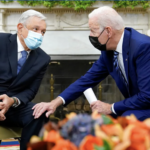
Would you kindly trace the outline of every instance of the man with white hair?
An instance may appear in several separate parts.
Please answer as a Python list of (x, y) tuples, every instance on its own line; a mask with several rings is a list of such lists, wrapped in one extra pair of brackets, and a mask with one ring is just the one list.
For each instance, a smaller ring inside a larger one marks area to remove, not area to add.
[(32, 135), (37, 135), (44, 122), (46, 118), (44, 114), (40, 117), (35, 120), (32, 114), (33, 112), (32, 108), (35, 104), (31, 102), (35, 96), (37, 92), (44, 74), (50, 61), (50, 57), (39, 47), (42, 43), (43, 37), (46, 31), (46, 17), (42, 14), (34, 10), (28, 10), (23, 13), (20, 18), (17, 27), (17, 34), (4, 33), (0, 33), (0, 83), (0, 125), (7, 126), (14, 126), (23, 128), (20, 146), (20, 150), (26, 150), (26, 145), (29, 141)]
[(101, 51), (101, 55), (99, 59), (93, 65), (89, 71), (83, 76), (71, 85), (64, 91), (54, 100), (48, 104), (44, 103), (40, 104), (37, 104), (33, 107), (34, 111), (34, 115), (37, 119), (46, 109), (48, 115), (54, 112), (57, 107), (62, 104), (66, 105), (78, 97), (87, 89), (94, 86), (100, 82), (109, 75), (114, 79), (118, 87), (122, 93), (124, 95), (125, 99), (112, 104), (105, 103), (101, 101), (92, 102), (91, 106), (92, 110), (98, 110), (98, 112), (105, 114), (112, 114), (118, 116), (126, 116), (132, 114), (134, 114), (139, 120), (143, 120), (150, 117), (150, 83), (149, 85), (150, 77), (150, 39), (148, 36), (141, 34), (135, 30), (131, 28), (124, 28), (123, 20), (119, 14), (113, 9), (109, 7), (105, 6), (94, 10), (89, 16), (89, 22), (90, 34), (89, 38), (92, 45)]

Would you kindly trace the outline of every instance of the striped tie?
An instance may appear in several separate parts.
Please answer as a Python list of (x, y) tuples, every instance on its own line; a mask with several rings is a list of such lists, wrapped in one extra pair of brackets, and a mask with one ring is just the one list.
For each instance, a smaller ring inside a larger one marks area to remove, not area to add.
[(125, 78), (119, 66), (118, 59), (118, 54), (120, 54), (116, 51), (114, 51), (114, 55), (113, 60), (114, 58), (113, 64), (120, 77), (126, 85), (128, 88), (128, 83)]

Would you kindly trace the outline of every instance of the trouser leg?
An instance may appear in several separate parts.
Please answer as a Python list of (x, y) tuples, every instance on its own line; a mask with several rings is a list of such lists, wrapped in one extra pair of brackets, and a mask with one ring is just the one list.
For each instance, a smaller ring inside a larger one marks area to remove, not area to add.
[(31, 102), (26, 105), (20, 105), (19, 107), (15, 108), (10, 108), (8, 112), (6, 114), (6, 120), (1, 122), (0, 121), (0, 125), (7, 126), (13, 127), (11, 126), (19, 127), (23, 128), (22, 133), (20, 144), (20, 149), (22, 150), (26, 150), (26, 146), (30, 139), (32, 135), (38, 135), (39, 132), (43, 124), (48, 121), (48, 117), (47, 119), (44, 113), (40, 118), (36, 119), (34, 119), (32, 107), (35, 105), (35, 104)]

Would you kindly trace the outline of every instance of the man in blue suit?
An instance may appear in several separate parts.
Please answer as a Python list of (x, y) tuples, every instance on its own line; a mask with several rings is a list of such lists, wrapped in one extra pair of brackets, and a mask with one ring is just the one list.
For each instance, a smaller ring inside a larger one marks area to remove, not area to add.
[(58, 106), (62, 104), (62, 103), (66, 105), (81, 95), (87, 88), (95, 86), (110, 74), (115, 81), (122, 94), (124, 95), (125, 99), (121, 101), (111, 104), (105, 103), (101, 101), (93, 102), (91, 105), (92, 110), (98, 110), (98, 112), (105, 114), (113, 114), (119, 116), (126, 116), (132, 114), (134, 114), (139, 120), (143, 120), (150, 117), (150, 60), (150, 39), (149, 37), (138, 32), (131, 28), (124, 28), (123, 20), (119, 14), (113, 9), (109, 7), (105, 6), (93, 11), (89, 16), (89, 22), (90, 34), (89, 38), (93, 46), (102, 51), (100, 58), (96, 61), (88, 72), (83, 76), (71, 85), (64, 91), (54, 100), (50, 103), (47, 104), (43, 103), (42, 105), (38, 104), (34, 106), (34, 113), (35, 117), (39, 117), (46, 109), (48, 111), (47, 115), (53, 113)]
[(44, 74), (51, 58), (39, 47), (42, 42), (44, 34), (46, 31), (46, 17), (40, 13), (36, 11), (32, 10), (28, 10), (22, 14), (19, 20), (17, 27), (17, 34), (4, 33), (0, 33), (0, 101), (1, 99), (0, 106), (0, 125), (6, 126), (10, 126), (21, 127), (23, 128), (20, 146), (22, 150), (26, 150), (26, 145), (29, 141), (32, 135), (38, 135), (39, 130), (42, 126), (46, 119), (44, 114), (40, 117), (35, 120), (32, 114), (33, 112), (32, 108), (35, 104), (31, 102), (35, 96), (37, 92)]

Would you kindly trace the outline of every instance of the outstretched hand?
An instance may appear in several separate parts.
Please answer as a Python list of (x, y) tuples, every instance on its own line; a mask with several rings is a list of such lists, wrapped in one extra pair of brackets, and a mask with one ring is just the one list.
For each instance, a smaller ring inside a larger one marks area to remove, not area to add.
[(35, 119), (39, 118), (45, 111), (46, 113), (46, 117), (48, 118), (49, 115), (54, 113), (56, 108), (52, 106), (51, 107), (51, 103), (42, 102), (37, 104), (31, 109), (34, 109), (33, 115)]
[(62, 104), (62, 101), (59, 97), (54, 100), (48, 103), (44, 102), (39, 103), (35, 105), (32, 109), (34, 110), (33, 115), (35, 119), (39, 118), (45, 111), (46, 113), (46, 117), (48, 118), (50, 114), (53, 114), (58, 106)]

